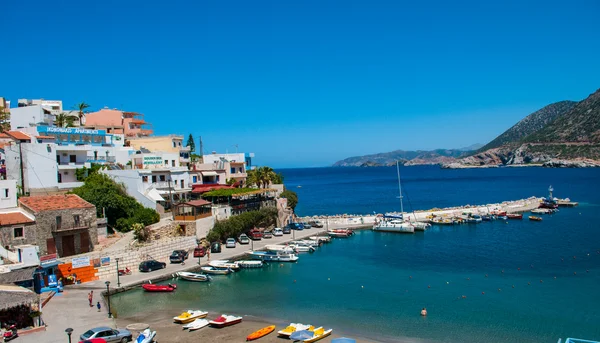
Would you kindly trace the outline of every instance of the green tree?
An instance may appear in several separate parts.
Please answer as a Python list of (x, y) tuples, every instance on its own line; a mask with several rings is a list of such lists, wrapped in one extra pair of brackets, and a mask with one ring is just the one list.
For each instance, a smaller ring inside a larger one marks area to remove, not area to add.
[(230, 217), (229, 219), (217, 222), (207, 236), (208, 241), (223, 241), (230, 237), (236, 237), (256, 227), (270, 227), (276, 224), (278, 213), (276, 208), (271, 207), (267, 207), (256, 211), (251, 211), (243, 213), (239, 215)]
[(275, 184), (283, 184), (284, 180), (284, 176), (280, 173), (275, 173), (274, 178), (273, 176), (272, 183)]
[(90, 107), (90, 105), (84, 102), (82, 102), (78, 104), (77, 103), (76, 107), (78, 111), (79, 123), (80, 126), (83, 126), (83, 118), (85, 114), (84, 113), (85, 110)]
[(298, 202), (298, 198), (296, 193), (292, 191), (288, 190), (283, 191), (280, 196), (282, 198), (286, 198), (288, 207), (295, 211), (295, 208)]
[(189, 134), (188, 139), (186, 145), (188, 147), (190, 147), (190, 150), (192, 153), (195, 152), (196, 149), (194, 140), (192, 134)]
[(74, 124), (75, 118), (71, 116), (67, 116), (66, 119), (66, 125), (65, 125), (67, 128), (74, 127), (76, 126)]
[(245, 182), (247, 187), (251, 187), (256, 186), (259, 188), (260, 188), (259, 177), (257, 171), (257, 169), (251, 169), (253, 170), (249, 170), (247, 173), (246, 181)]
[(5, 109), (6, 108), (0, 106), (0, 132), (3, 132), (10, 131), (11, 127), (10, 126), (10, 112)]
[(67, 122), (67, 116), (65, 113), (61, 113), (57, 115), (54, 121), (54, 125), (61, 128), (66, 126)]

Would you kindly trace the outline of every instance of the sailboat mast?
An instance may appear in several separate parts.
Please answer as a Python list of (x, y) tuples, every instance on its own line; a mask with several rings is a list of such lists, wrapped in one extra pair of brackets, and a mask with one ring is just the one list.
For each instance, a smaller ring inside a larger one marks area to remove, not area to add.
[(398, 181), (399, 195), (400, 201), (401, 213), (403, 213), (403, 199), (401, 187), (400, 176), (399, 165), (399, 161), (397, 161), (397, 167)]

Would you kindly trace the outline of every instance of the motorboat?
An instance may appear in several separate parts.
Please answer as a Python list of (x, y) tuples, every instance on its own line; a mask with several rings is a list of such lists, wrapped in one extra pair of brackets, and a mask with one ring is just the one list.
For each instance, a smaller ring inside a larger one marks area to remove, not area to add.
[(431, 226), (431, 224), (424, 222), (410, 222), (410, 224), (414, 226), (414, 230), (417, 231), (424, 231), (430, 228)]
[(289, 338), (292, 333), (297, 331), (304, 330), (314, 330), (314, 326), (310, 325), (307, 325), (299, 323), (289, 323), (291, 324), (284, 329), (279, 331), (278, 332), (279, 337), (280, 336)]
[(327, 231), (328, 235), (332, 237), (341, 238), (346, 238), (351, 236), (352, 234), (353, 236), (353, 232), (351, 229), (345, 228), (341, 228), (339, 229), (331, 229)]
[(178, 277), (182, 278), (182, 279), (190, 281), (203, 282), (211, 281), (213, 279), (209, 276), (204, 274), (188, 272), (177, 272)]
[(283, 245), (269, 244), (271, 245), (266, 245), (265, 248), (268, 251), (272, 251), (276, 252), (277, 251), (281, 251), (287, 253), (294, 253), (296, 252), (294, 248), (293, 248), (288, 245)]
[(204, 266), (200, 268), (204, 273), (208, 274), (219, 275), (227, 275), (233, 272), (233, 270), (229, 268), (222, 267)]
[(316, 249), (316, 248), (320, 247), (323, 243), (317, 240), (308, 239), (304, 239), (304, 240), (291, 241), (290, 244), (291, 245), (309, 245)]
[(438, 225), (454, 225), (455, 223), (452, 219), (448, 218), (439, 217), (435, 217), (431, 219), (431, 224)]
[(315, 251), (315, 250), (316, 249), (309, 245), (297, 245), (293, 244), (289, 246), (292, 247), (293, 247), (296, 252), (309, 252), (311, 253)]
[(188, 310), (179, 315), (180, 316), (173, 317), (174, 322), (182, 324), (190, 323), (197, 319), (201, 318), (205, 318), (207, 316), (208, 312), (203, 311), (199, 310)]
[(173, 284), (164, 285), (150, 284), (143, 284), (142, 287), (146, 292), (172, 292), (176, 290), (177, 286)]
[(527, 218), (531, 221), (542, 221), (542, 218), (537, 216), (530, 216)]
[(323, 243), (327, 243), (331, 242), (331, 237), (327, 236), (310, 236), (309, 238), (310, 240), (314, 240)]
[(200, 329), (209, 325), (209, 321), (205, 319), (195, 319), (195, 320), (187, 324), (182, 326), (183, 329), (187, 329), (190, 331), (192, 331)]
[(228, 261), (229, 260), (213, 260), (215, 261), (211, 261), (207, 264), (210, 266), (220, 268), (228, 268), (234, 270), (236, 270), (240, 268), (240, 267), (237, 263)]
[(139, 334), (135, 342), (138, 343), (149, 343), (153, 342), (154, 338), (156, 335), (156, 331), (152, 331), (148, 328)]
[(298, 256), (292, 253), (288, 253), (283, 251), (252, 251), (247, 253), (252, 256), (258, 258), (263, 261), (267, 262), (271, 261), (272, 262), (295, 262), (299, 259)]
[(275, 325), (271, 325), (266, 327), (265, 327), (254, 332), (247, 336), (246, 341), (251, 341), (265, 336), (269, 334), (275, 330), (276, 326)]
[(395, 232), (400, 233), (414, 233), (415, 227), (409, 223), (402, 220), (404, 219), (391, 219), (396, 217), (389, 216), (385, 216), (380, 220), (376, 220), (373, 226), (373, 231)]
[(463, 220), (467, 223), (481, 223), (483, 219), (482, 218), (480, 215), (469, 215)]
[(523, 214), (511, 213), (510, 213), (505, 216), (509, 219), (515, 219), (519, 220), (523, 218)]
[(215, 319), (210, 321), (209, 324), (213, 327), (220, 328), (237, 324), (241, 322), (242, 321), (242, 317), (232, 316), (224, 314), (222, 314), (222, 315)]
[(242, 260), (236, 262), (240, 267), (241, 268), (259, 268), (263, 267), (263, 262), (258, 260)]
[(328, 336), (332, 333), (332, 329), (325, 330), (322, 326), (313, 331), (307, 330), (302, 330), (296, 331), (290, 335), (290, 339), (294, 341), (300, 341), (310, 343), (315, 342)]

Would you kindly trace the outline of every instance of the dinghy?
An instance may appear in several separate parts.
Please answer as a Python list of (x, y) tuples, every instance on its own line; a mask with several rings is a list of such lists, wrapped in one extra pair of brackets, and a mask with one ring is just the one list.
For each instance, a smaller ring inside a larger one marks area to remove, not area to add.
[(170, 285), (172, 284), (165, 285), (147, 284), (143, 284), (142, 287), (146, 292), (172, 292), (176, 289), (176, 285)]
[(181, 315), (174, 317), (173, 318), (174, 322), (184, 324), (193, 322), (195, 319), (204, 318), (206, 317), (208, 313), (200, 310), (189, 310), (185, 312), (184, 311)]
[(208, 274), (221, 275), (227, 275), (233, 272), (230, 268), (217, 267), (209, 266), (204, 266), (200, 268), (204, 273)]
[(239, 317), (227, 315), (224, 314), (215, 319), (210, 321), (209, 324), (213, 327), (220, 328), (237, 324), (241, 322), (243, 317)]
[(189, 329), (189, 331), (192, 331), (200, 329), (209, 325), (209, 324), (208, 320), (204, 319), (196, 319), (196, 320), (183, 326), (183, 329)]
[(211, 280), (210, 276), (202, 274), (197, 273), (185, 272), (178, 272), (177, 275), (182, 279), (190, 281), (203, 282), (211, 281)]
[(276, 326), (275, 325), (271, 325), (263, 328), (254, 332), (247, 336), (246, 341), (251, 341), (265, 336), (273, 332)]

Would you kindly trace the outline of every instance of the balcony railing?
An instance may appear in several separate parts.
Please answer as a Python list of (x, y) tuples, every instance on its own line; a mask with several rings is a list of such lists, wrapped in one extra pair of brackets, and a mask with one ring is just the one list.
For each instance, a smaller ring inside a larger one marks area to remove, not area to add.
[(63, 223), (59, 226), (55, 223), (51, 223), (51, 231), (54, 232), (60, 232), (76, 230), (89, 229), (90, 225), (90, 221), (79, 220), (81, 221), (70, 223)]
[(99, 156), (95, 158), (92, 157), (88, 157), (87, 162), (92, 163), (112, 163), (116, 162), (116, 157), (112, 156), (104, 157)]

